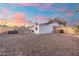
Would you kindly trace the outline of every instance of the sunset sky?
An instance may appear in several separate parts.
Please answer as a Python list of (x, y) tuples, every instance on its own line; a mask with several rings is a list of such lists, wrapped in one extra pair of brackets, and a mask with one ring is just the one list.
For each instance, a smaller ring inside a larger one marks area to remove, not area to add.
[(52, 18), (58, 17), (63, 18), (68, 22), (71, 23), (73, 23), (79, 20), (79, 12), (75, 12), (75, 9), (76, 11), (79, 7), (79, 4), (65, 4), (67, 3), (63, 4), (65, 3), (61, 4), (49, 3), (40, 3), (42, 4), (36, 3), (24, 3), (14, 4), (16, 3), (10, 4), (12, 3), (9, 4), (5, 3), (7, 4), (3, 3), (5, 4), (0, 4), (0, 18), (4, 18), (10, 21), (14, 21), (18, 23), (24, 23), (26, 19), (26, 23), (27, 21), (32, 22), (39, 22), (40, 23), (47, 20), (47, 19)]

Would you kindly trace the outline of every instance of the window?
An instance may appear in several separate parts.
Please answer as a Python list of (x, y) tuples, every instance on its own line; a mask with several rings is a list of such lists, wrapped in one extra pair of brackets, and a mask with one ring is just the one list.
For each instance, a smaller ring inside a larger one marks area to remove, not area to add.
[(38, 30), (38, 27), (35, 27), (35, 30)]

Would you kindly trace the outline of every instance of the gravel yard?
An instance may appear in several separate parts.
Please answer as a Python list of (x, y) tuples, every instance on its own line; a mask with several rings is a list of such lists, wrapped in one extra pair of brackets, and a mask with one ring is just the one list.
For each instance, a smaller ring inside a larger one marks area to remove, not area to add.
[(52, 33), (48, 34), (43, 34), (39, 35), (32, 33), (28, 32), (24, 34), (0, 34), (0, 55), (3, 56), (22, 56), (20, 55), (25, 56), (54, 56), (52, 55), (57, 56), (67, 56), (78, 55), (79, 57), (79, 37), (74, 37), (74, 35), (71, 35), (71, 36), (67, 34)]

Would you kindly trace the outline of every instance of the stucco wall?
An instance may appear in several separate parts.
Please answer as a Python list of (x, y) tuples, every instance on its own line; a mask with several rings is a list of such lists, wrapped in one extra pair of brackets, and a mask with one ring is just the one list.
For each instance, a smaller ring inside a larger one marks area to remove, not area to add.
[[(39, 25), (33, 27), (35, 28), (33, 29), (34, 31), (34, 33), (39, 34)], [(38, 30), (35, 29), (37, 26)]]
[(52, 32), (52, 26), (50, 24), (48, 25), (39, 26), (39, 33), (42, 34), (48, 33)]

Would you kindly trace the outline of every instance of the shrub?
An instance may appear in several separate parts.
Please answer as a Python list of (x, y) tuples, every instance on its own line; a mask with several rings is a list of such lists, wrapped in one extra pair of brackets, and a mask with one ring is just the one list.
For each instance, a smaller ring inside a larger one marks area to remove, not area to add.
[(79, 24), (77, 24), (74, 26), (76, 34), (78, 31), (79, 33)]

